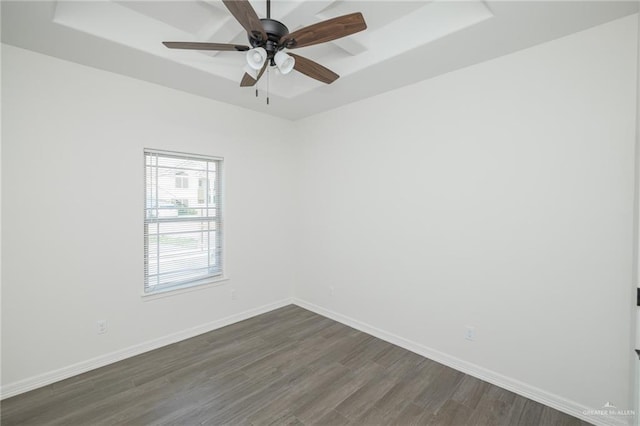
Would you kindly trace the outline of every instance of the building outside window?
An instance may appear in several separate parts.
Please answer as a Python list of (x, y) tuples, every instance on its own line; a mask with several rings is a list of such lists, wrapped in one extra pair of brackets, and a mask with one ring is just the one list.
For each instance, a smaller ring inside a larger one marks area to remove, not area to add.
[(188, 188), (189, 186), (189, 178), (187, 174), (183, 172), (177, 172), (176, 174), (175, 183), (175, 187), (178, 188)]

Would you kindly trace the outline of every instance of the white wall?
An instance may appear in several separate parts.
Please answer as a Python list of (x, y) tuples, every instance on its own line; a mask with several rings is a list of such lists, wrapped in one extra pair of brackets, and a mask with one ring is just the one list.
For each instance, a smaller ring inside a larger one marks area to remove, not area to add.
[[(289, 122), (120, 76), (4, 45), (2, 51), (2, 191), (3, 195), (2, 356), (3, 387), (7, 391), (16, 391), (51, 378), (88, 365), (96, 357), (98, 363), (143, 343), (216, 325), (215, 321), (290, 299), (292, 286), (292, 231), (289, 226), (294, 214), (292, 178), (293, 164)], [(142, 300), (143, 266), (143, 151), (145, 147), (225, 157), (226, 173), (226, 253), (228, 282), (220, 286), (154, 300)], [(108, 320), (108, 333), (96, 335), (96, 321)], [(279, 128), (278, 138), (265, 131), (271, 127)], [(230, 288), (237, 290), (237, 300), (231, 301)]]
[[(632, 280), (632, 259), (637, 17), (632, 16), (536, 47), (410, 86), (297, 122), (301, 160), (299, 166), (302, 213), (300, 227), (300, 276), (295, 296), (305, 305), (374, 331), (509, 386), (568, 410), (599, 409), (608, 401), (623, 409), (633, 409), (630, 329), (632, 321), (628, 295)], [(462, 337), (466, 325), (477, 327), (477, 341), (469, 342)]]
[[(601, 407), (607, 400), (622, 408), (632, 407), (629, 287), (632, 279), (633, 153), (635, 118), (637, 17), (628, 18), (293, 123), (8, 46), (2, 49), (2, 264), (2, 387), (18, 390), (61, 374), (148, 342), (158, 342), (282, 303), (294, 294), (301, 304), (376, 331), (419, 350), (569, 411)], [(142, 149), (146, 147), (225, 156), (227, 175), (227, 266), (231, 279), (221, 286), (149, 301), (142, 301)], [(279, 128), (280, 140), (265, 133), (256, 140), (253, 129)], [(109, 333), (96, 335), (95, 320), (108, 319)], [(476, 342), (462, 339), (466, 325), (477, 327)], [(237, 288), (239, 300), (230, 301), (230, 288)]]

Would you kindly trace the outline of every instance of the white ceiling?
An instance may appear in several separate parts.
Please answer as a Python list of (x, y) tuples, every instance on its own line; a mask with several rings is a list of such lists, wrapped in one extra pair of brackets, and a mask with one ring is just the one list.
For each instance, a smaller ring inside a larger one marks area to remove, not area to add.
[[(219, 0), (181, 1), (10, 1), (2, 0), (2, 42), (90, 66), (137, 78), (224, 102), (290, 119), (297, 119), (538, 44), (637, 12), (637, 1), (468, 1), (434, 0), (390, 1), (324, 0), (318, 1), (272, 0), (272, 17), (286, 24), (290, 31), (326, 19), (357, 11), (362, 12), (368, 25), (366, 31), (326, 44), (299, 49), (295, 52), (318, 62), (342, 76), (330, 86), (295, 72), (285, 76), (272, 71), (258, 83), (260, 95), (256, 98), (254, 89), (238, 87), (246, 60), (243, 52), (206, 52), (173, 50), (163, 47), (161, 41), (206, 41), (247, 44), (246, 34)], [(251, 0), (260, 17), (265, 17), (266, 0)], [(270, 105), (265, 101), (268, 82)]]

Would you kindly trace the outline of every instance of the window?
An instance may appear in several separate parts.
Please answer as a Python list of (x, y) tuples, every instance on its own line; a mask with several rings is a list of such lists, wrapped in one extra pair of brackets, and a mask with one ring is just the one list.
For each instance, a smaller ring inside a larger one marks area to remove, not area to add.
[(175, 185), (176, 188), (185, 188), (185, 189), (189, 187), (189, 179), (187, 174), (183, 172), (176, 172)]
[(207, 192), (208, 184), (208, 180), (205, 178), (200, 178), (198, 181), (198, 204), (202, 204), (205, 203), (205, 196)]
[[(222, 242), (221, 177), (222, 159), (202, 156), (158, 151), (145, 150), (144, 263), (144, 293), (159, 292), (208, 283), (217, 277), (222, 278)], [(188, 182), (191, 177), (201, 183), (198, 188), (188, 189)]]

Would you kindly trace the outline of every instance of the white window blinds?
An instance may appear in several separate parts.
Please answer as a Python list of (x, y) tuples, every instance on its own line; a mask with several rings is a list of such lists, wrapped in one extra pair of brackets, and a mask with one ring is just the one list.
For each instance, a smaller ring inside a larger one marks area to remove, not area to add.
[(145, 184), (144, 241), (145, 293), (152, 293), (206, 283), (213, 278), (222, 276), (222, 252), (221, 159), (187, 154), (145, 150)]

